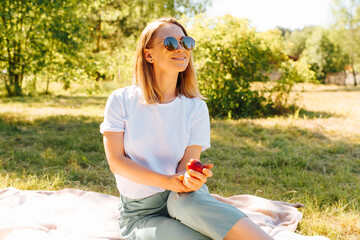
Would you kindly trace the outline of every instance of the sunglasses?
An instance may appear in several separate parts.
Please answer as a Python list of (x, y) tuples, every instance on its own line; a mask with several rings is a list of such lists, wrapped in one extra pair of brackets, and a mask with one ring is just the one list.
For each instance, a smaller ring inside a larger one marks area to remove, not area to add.
[(177, 49), (178, 48), (178, 44), (180, 43), (182, 47), (188, 51), (192, 51), (195, 47), (195, 41), (192, 37), (186, 36), (182, 38), (179, 41), (173, 37), (166, 37), (163, 41), (164, 47), (169, 51), (173, 51)]

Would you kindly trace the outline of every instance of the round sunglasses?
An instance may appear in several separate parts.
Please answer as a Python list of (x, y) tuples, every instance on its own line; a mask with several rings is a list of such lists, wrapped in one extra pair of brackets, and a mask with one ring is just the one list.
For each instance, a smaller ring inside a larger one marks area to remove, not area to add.
[(173, 37), (167, 37), (162, 41), (164, 45), (165, 49), (166, 49), (169, 51), (173, 51), (177, 49), (178, 47), (178, 43), (179, 43), (188, 51), (192, 51), (195, 47), (195, 41), (192, 37), (186, 36), (184, 37), (182, 37), (179, 41)]

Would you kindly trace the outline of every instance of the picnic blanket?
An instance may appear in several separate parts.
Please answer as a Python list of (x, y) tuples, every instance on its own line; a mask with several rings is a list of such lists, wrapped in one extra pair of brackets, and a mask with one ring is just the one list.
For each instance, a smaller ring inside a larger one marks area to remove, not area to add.
[[(71, 189), (67, 189), (56, 191), (40, 191), (20, 190), (11, 187), (0, 190), (0, 240), (36, 239), (39, 240), (58, 240), (62, 239), (71, 240), (116, 240), (120, 239), (118, 222), (119, 214), (118, 207), (120, 198), (113, 196), (94, 192)], [(302, 213), (297, 209), (303, 205), (270, 200), (250, 195), (239, 195), (226, 198), (213, 194), (211, 195), (220, 201), (226, 202), (240, 209), (246, 214), (265, 231), (278, 240), (329, 240), (328, 238), (320, 237), (307, 237), (294, 233), (298, 224), (302, 217)]]

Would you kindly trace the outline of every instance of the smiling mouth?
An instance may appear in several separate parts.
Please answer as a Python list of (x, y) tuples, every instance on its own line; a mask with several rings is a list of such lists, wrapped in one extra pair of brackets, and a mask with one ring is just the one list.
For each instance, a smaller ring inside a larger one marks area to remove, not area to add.
[(171, 59), (175, 60), (182, 61), (186, 60), (186, 57), (174, 57)]

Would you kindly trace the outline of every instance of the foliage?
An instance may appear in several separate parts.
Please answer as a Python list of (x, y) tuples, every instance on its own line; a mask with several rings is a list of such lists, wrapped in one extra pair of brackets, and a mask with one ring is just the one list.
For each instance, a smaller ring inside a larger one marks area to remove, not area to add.
[(328, 73), (340, 72), (344, 72), (345, 66), (349, 63), (348, 56), (343, 51), (340, 45), (330, 40), (329, 31), (320, 27), (318, 27), (313, 30), (311, 34), (306, 40), (305, 44), (305, 48), (301, 55), (301, 61), (311, 65), (311, 69), (316, 73), (316, 78), (323, 81)]
[(335, 31), (318, 26), (313, 26), (309, 27), (305, 27), (304, 29), (286, 33), (284, 37), (285, 51), (287, 55), (291, 56), (291, 57), (311, 66), (311, 70), (315, 72), (317, 79), (323, 82), (328, 73), (343, 72), (345, 68), (350, 62), (348, 52), (345, 47), (341, 42), (340, 37), (341, 34), (335, 33)]
[[(356, 65), (360, 65), (360, 0), (333, 0), (332, 5), (332, 13), (334, 21), (333, 26), (334, 30), (335, 30), (333, 35), (335, 40), (339, 42), (348, 55), (350, 59), (350, 64), (354, 78), (356, 74), (355, 69)], [(356, 81), (354, 81), (354, 85), (357, 86)]]
[[(207, 19), (200, 16), (192, 23), (193, 27), (191, 31), (197, 40), (197, 46), (194, 54), (196, 57), (196, 65), (201, 92), (208, 100), (209, 113), (213, 117), (224, 117), (233, 118), (262, 116), (275, 113), (279, 103), (286, 101), (274, 101), (273, 93), (286, 99), (294, 82), (299, 80), (301, 74), (297, 75), (293, 73), (301, 69), (295, 68), (287, 69), (285, 65), (281, 64), (288, 59), (282, 51), (283, 48), (280, 31), (272, 31), (264, 33), (258, 33), (253, 29), (249, 28), (247, 20), (226, 16), (221, 18)], [(284, 73), (281, 81), (270, 85), (271, 87), (261, 91), (257, 89), (253, 89), (253, 84), (259, 82), (265, 83), (270, 81), (269, 74), (272, 72), (284, 68)], [(296, 75), (297, 79), (291, 79)], [(300, 70), (309, 71), (304, 68)]]
[(290, 29), (283, 27), (279, 26), (278, 25), (275, 29), (281, 32), (281, 36), (285, 37), (286, 35), (291, 34), (292, 31)]
[(281, 63), (281, 67), (280, 70), (282, 74), (282, 78), (281, 76), (282, 81), (290, 81), (294, 82), (291, 84), (300, 83), (317, 83), (315, 75), (315, 72), (314, 72), (310, 70), (310, 66), (299, 61), (288, 60)]
[(94, 50), (97, 52), (110, 49), (117, 47), (126, 47), (128, 38), (137, 38), (148, 23), (153, 20), (164, 16), (170, 16), (178, 18), (184, 16), (191, 17), (199, 13), (204, 12), (210, 4), (210, 0), (201, 0), (199, 1), (189, 0), (134, 0), (130, 1), (126, 0), (96, 0), (90, 7), (89, 19), (92, 25), (92, 35), (95, 43)]
[(83, 10), (86, 6), (75, 1), (70, 0), (32, 1), (21, 0), (13, 1), (5, 0), (0, 2), (0, 61), (4, 63), (9, 77), (5, 81), (5, 85), (9, 96), (22, 95), (22, 82), (25, 74), (36, 74), (45, 69), (48, 73), (52, 74), (56, 72), (60, 69), (74, 69), (74, 63), (78, 57), (77, 52), (84, 47), (86, 40), (86, 29), (87, 23), (86, 18), (82, 14)]
[(194, 1), (190, 0), (152, 0), (148, 1), (142, 0), (129, 1), (125, 0), (96, 0), (90, 7), (89, 18), (91, 25), (91, 35), (93, 40), (92, 47), (92, 57), (89, 59), (95, 59), (93, 63), (89, 64), (92, 70), (92, 74), (98, 81), (100, 75), (102, 79), (110, 81), (115, 80), (122, 85), (130, 84), (132, 79), (133, 61), (136, 45), (136, 41), (142, 30), (150, 21), (165, 16), (171, 16), (179, 18), (182, 16), (190, 17), (200, 12), (204, 12), (210, 4), (209, 0)]
[(316, 27), (305, 27), (301, 30), (296, 30), (291, 32), (289, 31), (284, 34), (284, 41), (285, 53), (290, 56), (295, 57), (293, 58), (299, 59), (301, 55), (305, 49), (306, 45), (306, 41), (312, 33)]
[(293, 87), (296, 83), (318, 83), (315, 76), (315, 72), (309, 69), (310, 66), (301, 62), (289, 59), (289, 60), (282, 62), (279, 70), (282, 76), (277, 80), (277, 84), (270, 88), (266, 91), (271, 94), (267, 97), (271, 99), (271, 103), (273, 104), (273, 108), (279, 113), (286, 113), (287, 111), (286, 107), (289, 105), (289, 99), (291, 91)]
[[(140, 32), (149, 21), (166, 15), (179, 17), (182, 15), (191, 16), (205, 10), (210, 4), (209, 0), (194, 1), (190, 0), (172, 0), (150, 1), (138, 0), (134, 1), (118, 0), (75, 1), (71, 0), (28, 1), (22, 0), (13, 1), (5, 0), (0, 2), (0, 72), (6, 71), (8, 76), (0, 79), (4, 81), (8, 96), (22, 95), (23, 91), (23, 81), (32, 79), (32, 92), (36, 91), (37, 81), (46, 82), (45, 93), (49, 93), (49, 84), (55, 81), (63, 83), (64, 89), (69, 89), (74, 82), (83, 83), (90, 93), (97, 91), (97, 82), (101, 80), (112, 81), (123, 81), (125, 76), (127, 81), (132, 80), (128, 73), (132, 66), (132, 62), (128, 57), (135, 47), (135, 40)], [(118, 62), (119, 59), (127, 62)]]

